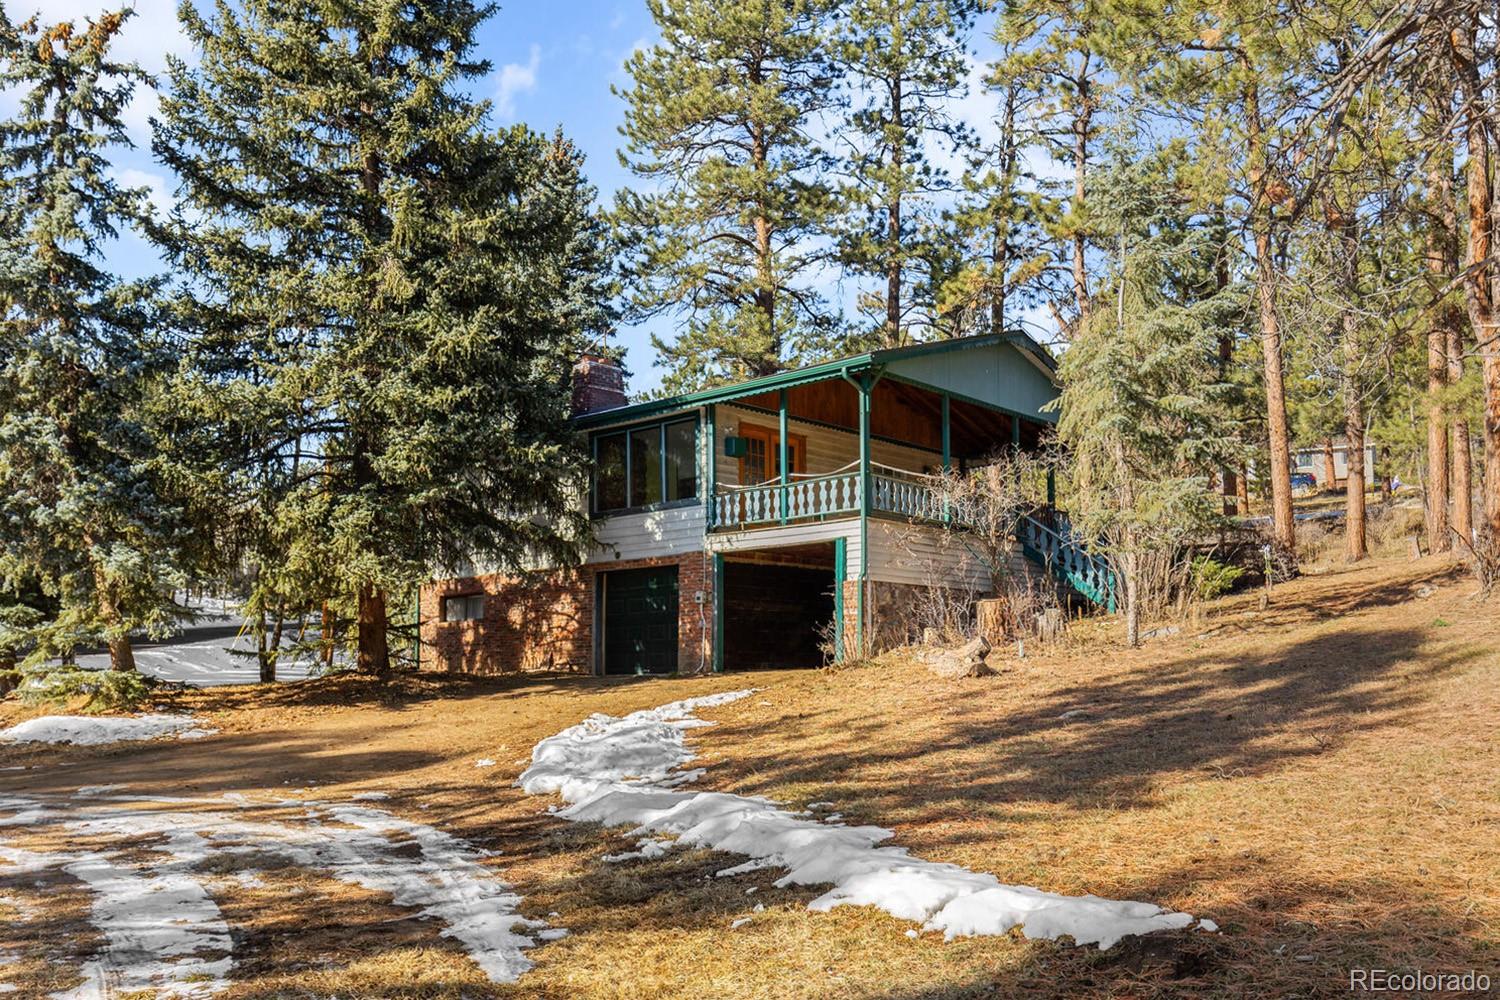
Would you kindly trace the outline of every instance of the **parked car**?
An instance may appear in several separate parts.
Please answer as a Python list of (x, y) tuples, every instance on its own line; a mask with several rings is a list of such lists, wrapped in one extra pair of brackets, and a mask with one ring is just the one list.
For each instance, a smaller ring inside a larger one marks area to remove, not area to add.
[(1290, 485), (1293, 493), (1308, 493), (1317, 491), (1317, 483), (1315, 477), (1309, 473), (1293, 473), (1290, 478)]

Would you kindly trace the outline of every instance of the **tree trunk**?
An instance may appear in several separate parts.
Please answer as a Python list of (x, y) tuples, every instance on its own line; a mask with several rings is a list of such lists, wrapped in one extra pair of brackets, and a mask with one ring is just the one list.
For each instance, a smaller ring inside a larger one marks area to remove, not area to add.
[[(1444, 393), (1448, 378), (1448, 354), (1449, 329), (1457, 323), (1446, 301), (1437, 306), (1428, 334), (1427, 355), (1427, 468), (1426, 477), (1428, 551), (1435, 553), (1449, 551), (1452, 547), (1449, 526), (1450, 493), (1447, 414)], [(1436, 156), (1428, 173), (1429, 201), (1432, 207), (1426, 254), (1426, 262), (1433, 289), (1444, 289), (1454, 276), (1457, 264), (1453, 247), (1456, 222), (1452, 195), (1451, 162), (1440, 166)]]
[(1081, 221), (1085, 203), (1087, 164), (1092, 107), (1086, 65), (1077, 79), (1079, 108), (1073, 123), (1074, 185), (1071, 213), (1074, 217), (1074, 230), (1072, 236), (1072, 278), (1079, 330), (1086, 328), (1090, 314), (1090, 299), (1087, 281), (1086, 254), (1086, 237)]
[(1332, 438), (1325, 438), (1323, 442), (1324, 488), (1331, 491), (1336, 488), (1337, 475), (1334, 442)]
[(274, 682), (275, 677), (275, 669), (274, 660), (267, 644), (267, 633), (268, 625), (266, 613), (262, 607), (257, 613), (257, 656), (259, 671), (259, 682), (264, 683)]
[(1242, 464), (1239, 470), (1235, 485), (1237, 504), (1240, 512), (1248, 514), (1249, 510), (1249, 496), (1248, 485), (1249, 479), (1248, 468)]
[[(131, 640), (122, 622), (114, 596), (112, 586), (108, 581), (103, 568), (96, 568), (94, 574), (99, 615), (109, 631), (107, 645), (110, 655), (111, 671), (135, 672), (136, 668)], [(93, 546), (93, 539), (87, 539), (86, 543)]]
[(1140, 609), (1139, 605), (1138, 556), (1132, 549), (1124, 553), (1123, 564), (1124, 609), (1125, 613), (1127, 645), (1133, 649), (1140, 645)]
[(328, 602), (324, 600), (321, 605), (320, 618), (320, 627), (321, 657), (324, 673), (329, 672), (333, 667), (336, 641), (337, 622)]
[(385, 677), (390, 671), (390, 664), (386, 628), (385, 591), (368, 584), (360, 586), (358, 597), (357, 624), (358, 670)]
[[(1473, 494), (1471, 445), (1469, 422), (1460, 415), (1455, 415), (1451, 423), (1452, 436), (1450, 453), (1451, 459), (1451, 491), (1453, 496), (1452, 529), (1472, 543), (1474, 535), (1472, 503)], [(1459, 383), (1463, 376), (1463, 358), (1464, 340), (1461, 324), (1453, 324), (1448, 331), (1448, 379), (1450, 385)]]
[(1255, 233), (1257, 268), (1257, 302), (1263, 354), (1264, 378), (1267, 406), (1269, 453), (1268, 475), (1270, 480), (1273, 542), (1287, 560), (1292, 559), (1295, 551), (1295, 526), (1290, 482), (1291, 462), (1281, 346), (1269, 221)]
[(886, 290), (885, 347), (902, 347), (902, 215), (901, 170), (904, 164), (904, 127), (902, 82), (899, 75), (890, 81), (891, 111), (891, 134), (897, 137), (890, 149), (894, 178), (893, 187), (888, 189), (887, 209)]
[(1495, 313), (1495, 266), (1489, 259), (1493, 242), (1494, 209), (1490, 170), (1491, 166), (1486, 121), (1489, 94), (1478, 70), (1474, 45), (1479, 26), (1472, 23), (1463, 31), (1455, 33), (1455, 53), (1465, 100), (1464, 119), (1468, 162), (1466, 168), (1466, 206), (1468, 219), (1465, 282), (1467, 310), (1481, 358), (1484, 407), (1483, 443), (1484, 447), (1484, 519), (1491, 537), (1500, 539), (1500, 326)]

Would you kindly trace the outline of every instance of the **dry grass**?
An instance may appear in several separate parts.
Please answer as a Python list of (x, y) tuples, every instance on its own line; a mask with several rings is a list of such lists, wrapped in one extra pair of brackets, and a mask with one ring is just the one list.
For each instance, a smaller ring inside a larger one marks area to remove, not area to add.
[[(175, 707), (195, 709), (225, 731), (210, 741), (129, 749), (0, 750), (0, 766), (61, 761), (74, 766), (0, 773), (0, 791), (65, 791), (83, 784), (129, 781), (132, 791), (176, 794), (301, 789), (326, 800), (377, 787), (392, 794), (382, 807), (466, 836), (499, 853), (497, 869), (525, 895), (525, 912), (570, 928), (573, 935), (530, 952), (539, 965), (515, 987), (491, 987), (449, 941), (372, 894), (299, 871), (268, 870), (267, 888), (249, 891), (226, 877), (214, 885), (238, 938), (235, 997), (1016, 997), (1329, 997), (1346, 995), (1350, 967), (1500, 970), (1500, 636), (1494, 607), (1470, 602), (1471, 582), (1433, 560), (1333, 571), (1278, 587), (1267, 612), (1256, 611), (1256, 594), (1214, 605), (1195, 630), (1127, 652), (1106, 628), (1073, 628), (1069, 640), (992, 678), (945, 682), (894, 659), (857, 669), (670, 681), (411, 681), (389, 691), (349, 678), (261, 693), (246, 689), (178, 696)], [(532, 743), (594, 711), (623, 712), (697, 694), (754, 684), (762, 693), (712, 713), (721, 724), (692, 734), (711, 769), (704, 785), (801, 804), (832, 799), (849, 821), (889, 825), (911, 850), (1052, 890), (1151, 900), (1217, 920), (1223, 934), (1181, 933), (1127, 942), (1107, 952), (1012, 939), (907, 939), (909, 925), (865, 908), (808, 913), (809, 890), (775, 890), (773, 871), (720, 880), (710, 876), (729, 859), (699, 851), (613, 866), (600, 859), (628, 842), (619, 832), (561, 823), (512, 786)], [(26, 975), (68, 966), (60, 926), (80, 930), (82, 892), (27, 892), (31, 905), (60, 907), (42, 931), (0, 918), (0, 945), (27, 953)]]

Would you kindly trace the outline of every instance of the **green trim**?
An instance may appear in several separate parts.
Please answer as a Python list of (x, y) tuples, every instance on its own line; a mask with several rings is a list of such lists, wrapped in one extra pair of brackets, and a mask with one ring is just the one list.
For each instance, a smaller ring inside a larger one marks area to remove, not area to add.
[(713, 578), (712, 582), (714, 607), (713, 644), (711, 661), (713, 673), (722, 673), (724, 669), (724, 626), (725, 616), (724, 595), (724, 557), (722, 553), (714, 553), (712, 565)]
[(941, 398), (941, 435), (942, 465), (945, 472), (950, 470), (951, 464), (951, 429), (950, 412), (951, 397), (949, 393), (943, 392)]
[(716, 472), (718, 443), (717, 438), (717, 407), (711, 404), (706, 407), (707, 469), (706, 481), (703, 488), (704, 501), (707, 506), (704, 519), (706, 536), (713, 526), (714, 509), (713, 501), (717, 480)]
[(675, 411), (834, 378), (844, 377), (895, 361), (959, 350), (967, 350), (1007, 343), (1038, 358), (1049, 369), (1055, 371), (1056, 363), (1042, 346), (1023, 332), (1007, 332), (939, 341), (871, 352), (782, 372), (724, 386), (675, 395), (582, 415), (574, 419), (575, 427), (590, 428), (621, 421), (647, 418)]
[(779, 511), (781, 524), (786, 525), (788, 518), (789, 488), (790, 484), (789, 451), (788, 403), (787, 390), (784, 388), (779, 391), (778, 422), (778, 460), (780, 472)]
[(845, 659), (844, 636), (844, 585), (847, 575), (847, 539), (843, 536), (839, 536), (834, 539), (834, 583), (835, 610), (834, 629), (835, 636), (834, 661), (841, 662)]

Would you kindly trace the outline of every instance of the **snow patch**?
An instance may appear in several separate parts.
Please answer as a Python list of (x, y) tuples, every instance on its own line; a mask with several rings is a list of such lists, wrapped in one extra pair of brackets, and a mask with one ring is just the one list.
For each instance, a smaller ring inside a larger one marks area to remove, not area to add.
[(669, 851), (673, 843), (671, 839), (661, 839), (645, 838), (637, 841), (637, 850), (615, 854), (608, 854), (603, 856), (602, 860), (607, 863), (615, 863), (637, 859), (643, 859), (650, 860), (662, 857)]
[[(119, 861), (112, 850), (75, 853), (40, 854), (0, 845), (0, 860), (10, 861), (10, 875), (61, 868), (93, 888), (92, 920), (105, 937), (105, 953), (85, 969), (86, 983), (69, 994), (69, 1000), (115, 995), (112, 991), (155, 990), (162, 996), (206, 997), (227, 987), (232, 945), (227, 926), (201, 881), (212, 876), (199, 870), (216, 857), (272, 852), (286, 856), (298, 867), (326, 872), (335, 879), (389, 895), (393, 905), (418, 909), (417, 917), (439, 921), (443, 935), (456, 939), (494, 982), (512, 982), (532, 965), (522, 952), (536, 942), (527, 932), (547, 926), (516, 914), (521, 898), (479, 861), (483, 856), (462, 840), (431, 827), (362, 806), (286, 800), (257, 808), (305, 807), (299, 822), (254, 819), (251, 803), (240, 803), (235, 813), (178, 807), (222, 805), (222, 801), (118, 796), (60, 803), (0, 795), (0, 810), (15, 813), (0, 825), (58, 825), (73, 839), (104, 840), (127, 852), (149, 838), (166, 860)], [(262, 884), (252, 871), (235, 875), (246, 886)]]
[(389, 794), (381, 791), (368, 791), (354, 794), (350, 797), (351, 801), (377, 801), (389, 799)]
[(904, 847), (882, 846), (894, 833), (878, 826), (846, 826), (817, 821), (766, 798), (680, 790), (703, 774), (702, 769), (681, 769), (696, 756), (683, 745), (687, 730), (711, 724), (695, 717), (696, 711), (733, 702), (754, 692), (744, 690), (676, 702), (620, 717), (598, 714), (539, 743), (518, 783), (529, 794), (560, 793), (566, 805), (556, 814), (572, 821), (632, 826), (631, 835), (670, 834), (682, 844), (747, 855), (752, 861), (717, 873), (723, 877), (773, 865), (787, 870), (775, 885), (831, 885), (808, 905), (812, 911), (826, 911), (841, 905), (871, 905), (899, 918), (920, 922), (923, 930), (943, 932), (944, 937), (1003, 934), (1018, 926), (1026, 937), (1053, 940), (1068, 935), (1077, 943), (1110, 947), (1125, 936), (1188, 926), (1194, 918), (1148, 903), (1056, 894), (1027, 886), (1003, 885), (994, 875), (912, 857)]
[(77, 745), (100, 745), (118, 742), (146, 740), (171, 735), (181, 738), (200, 738), (216, 731), (199, 728), (197, 720), (191, 716), (150, 714), (132, 717), (46, 716), (29, 720), (0, 731), (0, 739), (15, 742), (69, 743)]
[(496, 762), (495, 760), (487, 758), (482, 758), (475, 761), (475, 768), (486, 768), (495, 766)]

